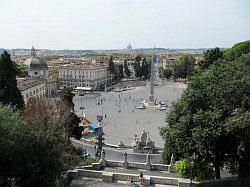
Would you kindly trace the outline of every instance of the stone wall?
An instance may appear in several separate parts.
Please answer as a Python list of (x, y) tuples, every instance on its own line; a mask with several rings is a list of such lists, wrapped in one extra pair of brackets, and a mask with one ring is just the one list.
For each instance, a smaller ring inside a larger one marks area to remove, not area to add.
[[(140, 176), (136, 174), (118, 173), (114, 173), (102, 171), (89, 170), (81, 169), (76, 169), (68, 171), (68, 178), (72, 180), (73, 179), (80, 177), (100, 178), (107, 182), (122, 181), (128, 181), (132, 179), (132, 177), (134, 181), (138, 182), (140, 181), (139, 177)], [(143, 185), (147, 186), (155, 184), (167, 184), (177, 186), (184, 187), (186, 186), (180, 185), (183, 183), (180, 183), (178, 178), (163, 177), (155, 176), (150, 176), (146, 175), (144, 176)]]
[[(150, 164), (150, 170), (159, 171), (166, 171), (170, 172), (171, 167), (170, 165), (160, 164)], [(128, 164), (128, 168), (141, 169), (148, 169), (149, 165), (145, 164), (147, 163), (131, 162), (127, 162)], [(122, 167), (122, 165), (123, 161), (106, 160), (106, 167)]]
[(122, 161), (106, 160), (106, 167), (122, 167)]
[(250, 185), (250, 178), (242, 178), (240, 179), (236, 177), (234, 178), (221, 179), (209, 180), (196, 182), (192, 181), (192, 187), (249, 187)]

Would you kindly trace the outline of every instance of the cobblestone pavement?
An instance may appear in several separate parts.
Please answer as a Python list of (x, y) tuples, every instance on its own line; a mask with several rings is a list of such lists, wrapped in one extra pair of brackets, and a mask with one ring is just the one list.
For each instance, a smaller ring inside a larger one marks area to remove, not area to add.
[[(143, 128), (149, 131), (149, 135), (152, 141), (155, 141), (156, 146), (163, 147), (164, 143), (161, 138), (159, 134), (159, 127), (163, 126), (165, 123), (166, 112), (168, 112), (172, 103), (176, 101), (180, 96), (184, 89), (185, 88), (181, 88), (176, 84), (169, 84), (162, 86), (155, 86), (155, 97), (158, 100), (167, 101), (168, 107), (166, 111), (160, 111), (155, 108), (148, 109), (142, 110), (137, 109), (140, 103), (143, 99), (148, 99), (149, 91), (149, 86), (139, 87), (133, 90), (121, 92), (102, 92), (100, 97), (90, 96), (92, 95), (85, 96), (81, 96), (77, 95), (74, 97), (75, 109), (76, 113), (80, 116), (82, 116), (82, 112), (86, 113), (86, 117), (92, 121), (93, 123), (97, 122), (96, 118), (97, 114), (103, 114), (106, 118), (104, 116), (104, 132), (106, 135), (104, 136), (106, 143), (117, 144), (121, 141), (127, 144), (131, 144), (133, 142), (135, 134), (141, 135), (140, 134)], [(103, 100), (102, 104), (98, 106), (98, 100)], [(86, 108), (82, 111), (80, 110), (81, 104)], [(117, 111), (121, 110), (121, 112)]]

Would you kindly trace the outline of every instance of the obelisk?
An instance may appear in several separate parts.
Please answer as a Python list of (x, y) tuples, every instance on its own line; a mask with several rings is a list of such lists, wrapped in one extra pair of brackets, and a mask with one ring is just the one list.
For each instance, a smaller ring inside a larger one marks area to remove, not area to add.
[(151, 71), (150, 86), (149, 101), (150, 106), (151, 105), (154, 104), (154, 67), (155, 55), (152, 56), (151, 67)]

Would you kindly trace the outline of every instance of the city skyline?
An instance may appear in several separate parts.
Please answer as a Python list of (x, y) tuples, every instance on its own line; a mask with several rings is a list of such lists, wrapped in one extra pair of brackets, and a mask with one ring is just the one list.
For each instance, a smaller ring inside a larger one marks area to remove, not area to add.
[(13, 0), (11, 1), (3, 0), (1, 4), (0, 18), (1, 22), (4, 26), (0, 31), (0, 48), (30, 48), (33, 44), (36, 48), (45, 49), (121, 49), (126, 48), (129, 42), (135, 48), (153, 48), (154, 46), (162, 48), (201, 48), (224, 47), (231, 47), (233, 44), (250, 39), (250, 24), (248, 20), (249, 16), (250, 1), (244, 0), (204, 0), (206, 1), (190, 0), (185, 1), (175, 0), (166, 1), (160, 0), (153, 1), (147, 0), (90, 0), (82, 1), (76, 0), (72, 1), (60, 0), (62, 1), (50, 0), (39, 1), (25, 0), (21, 1)]

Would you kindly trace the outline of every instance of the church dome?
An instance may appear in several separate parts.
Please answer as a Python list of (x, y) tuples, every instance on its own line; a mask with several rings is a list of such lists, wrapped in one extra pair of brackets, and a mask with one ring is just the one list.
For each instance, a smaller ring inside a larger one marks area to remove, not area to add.
[(31, 57), (25, 61), (24, 60), (24, 65), (25, 65), (31, 70), (45, 70), (47, 69), (47, 65), (45, 61), (41, 58), (37, 57), (36, 52), (34, 47), (32, 47), (31, 52)]

